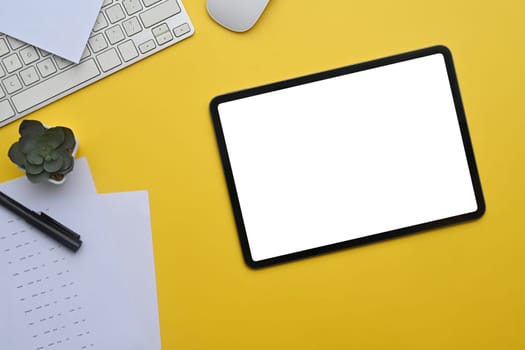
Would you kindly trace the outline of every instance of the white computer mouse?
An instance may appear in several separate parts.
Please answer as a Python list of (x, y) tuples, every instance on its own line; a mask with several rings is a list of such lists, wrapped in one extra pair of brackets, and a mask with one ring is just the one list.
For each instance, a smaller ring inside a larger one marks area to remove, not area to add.
[(268, 4), (269, 0), (207, 0), (207, 9), (210, 16), (218, 23), (226, 28), (236, 32), (243, 32), (252, 28), (259, 18)]

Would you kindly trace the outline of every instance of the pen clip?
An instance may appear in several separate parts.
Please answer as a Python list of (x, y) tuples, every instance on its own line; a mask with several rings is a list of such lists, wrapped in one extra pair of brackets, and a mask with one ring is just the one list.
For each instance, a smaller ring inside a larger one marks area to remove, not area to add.
[(40, 212), (39, 216), (41, 220), (61, 231), (65, 234), (72, 238), (77, 240), (80, 239), (80, 235), (76, 233), (70, 229), (54, 219), (43, 212)]

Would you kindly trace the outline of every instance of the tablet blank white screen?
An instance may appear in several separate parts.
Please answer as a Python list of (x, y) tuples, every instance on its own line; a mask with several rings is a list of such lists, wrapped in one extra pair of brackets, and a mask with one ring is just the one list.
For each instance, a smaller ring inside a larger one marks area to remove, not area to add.
[(253, 261), (261, 260), (476, 211), (477, 206), (443, 55), (435, 54), (429, 56), (219, 104), (218, 110)]

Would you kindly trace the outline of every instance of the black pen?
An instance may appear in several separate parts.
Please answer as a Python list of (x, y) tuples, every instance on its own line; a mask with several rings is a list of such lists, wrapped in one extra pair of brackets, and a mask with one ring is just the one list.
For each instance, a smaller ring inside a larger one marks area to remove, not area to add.
[(29, 209), (0, 191), (0, 205), (11, 211), (19, 216), (31, 225), (75, 252), (81, 247), (82, 243), (80, 235), (60, 223), (44, 213), (37, 213)]

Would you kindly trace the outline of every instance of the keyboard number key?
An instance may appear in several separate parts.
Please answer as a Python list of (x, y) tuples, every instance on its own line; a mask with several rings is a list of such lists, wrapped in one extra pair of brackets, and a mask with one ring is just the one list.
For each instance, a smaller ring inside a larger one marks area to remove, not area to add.
[(177, 27), (173, 30), (176, 37), (179, 37), (189, 32), (190, 32), (190, 26), (186, 23), (183, 24)]
[(50, 57), (36, 64), (38, 70), (43, 78), (45, 78), (53, 74), (57, 71), (55, 66)]
[(16, 75), (14, 75), (4, 79), (3, 83), (5, 88), (7, 92), (11, 94), (21, 89), (22, 89), (22, 85), (19, 79)]
[(21, 68), (22, 64), (16, 53), (13, 54), (3, 59), (3, 62), (6, 69), (8, 73), (11, 73)]
[(122, 8), (120, 4), (117, 3), (106, 10), (106, 14), (108, 18), (111, 23), (115, 23), (125, 18), (125, 15)]
[(142, 10), (142, 7), (139, 0), (123, 0), (122, 2), (126, 11), (128, 15), (132, 15)]
[(39, 59), (38, 53), (37, 52), (35, 48), (31, 46), (28, 46), (20, 51), (20, 54), (25, 64), (28, 65), (34, 62)]
[(119, 51), (125, 62), (127, 62), (139, 56), (138, 52), (133, 42), (134, 41), (129, 40), (118, 46)]
[(30, 67), (20, 72), (21, 77), (23, 81), (26, 86), (30, 85), (38, 81), (39, 79), (38, 74), (35, 68), (34, 67)]
[(102, 34), (98, 34), (89, 39), (89, 43), (92, 50), (95, 53), (99, 52), (104, 49), (108, 47), (106, 40)]
[(112, 45), (124, 40), (125, 37), (120, 25), (116, 25), (112, 27), (105, 31), (107, 37), (109, 41)]
[(97, 56), (97, 59), (103, 71), (106, 72), (118, 66), (122, 63), (115, 49), (113, 48)]
[(133, 17), (123, 22), (122, 24), (126, 33), (128, 36), (132, 36), (138, 33), (142, 30), (142, 27), (137, 17)]
[(156, 47), (155, 43), (153, 40), (149, 40), (139, 45), (139, 49), (142, 54), (143, 52), (143, 54), (152, 50)]
[(10, 51), (7, 45), (5, 40), (2, 38), (0, 38), (0, 57), (5, 55)]

